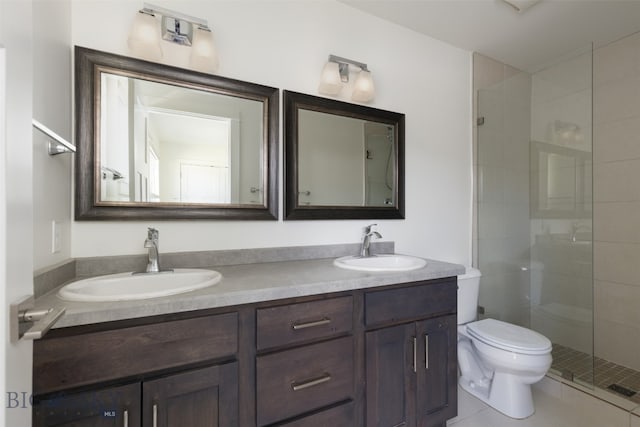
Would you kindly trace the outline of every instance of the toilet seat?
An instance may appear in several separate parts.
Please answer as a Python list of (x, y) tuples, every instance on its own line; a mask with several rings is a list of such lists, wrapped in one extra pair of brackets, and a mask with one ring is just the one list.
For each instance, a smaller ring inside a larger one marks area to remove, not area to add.
[(531, 355), (546, 354), (551, 351), (551, 341), (544, 336), (532, 330), (497, 320), (493, 319), (485, 319), (466, 324), (468, 334), (473, 338), (483, 342), (488, 345), (512, 352)]

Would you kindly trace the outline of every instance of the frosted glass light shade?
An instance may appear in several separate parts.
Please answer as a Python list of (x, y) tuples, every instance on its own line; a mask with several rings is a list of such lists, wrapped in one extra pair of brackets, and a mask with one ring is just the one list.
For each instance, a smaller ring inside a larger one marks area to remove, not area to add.
[(219, 63), (212, 32), (209, 30), (196, 27), (193, 33), (193, 39), (191, 49), (190, 65), (192, 69), (203, 72), (210, 73), (214, 73), (217, 71)]
[(159, 23), (156, 17), (147, 13), (141, 12), (137, 13), (128, 38), (128, 47), (132, 54), (143, 59), (154, 61), (159, 60), (162, 56), (162, 51), (160, 45), (160, 30)]
[(352, 100), (358, 102), (368, 102), (374, 99), (375, 93), (375, 89), (372, 77), (370, 72), (365, 70), (361, 70), (358, 74), (354, 83), (352, 95)]
[(320, 82), (318, 89), (318, 93), (329, 95), (337, 95), (340, 91), (342, 87), (342, 83), (339, 71), (339, 64), (335, 62), (327, 62), (323, 68), (321, 75)]

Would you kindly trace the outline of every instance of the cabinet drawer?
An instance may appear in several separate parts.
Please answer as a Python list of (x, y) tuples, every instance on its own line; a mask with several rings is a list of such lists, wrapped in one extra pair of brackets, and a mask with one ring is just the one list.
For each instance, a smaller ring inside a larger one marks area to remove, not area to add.
[(457, 284), (456, 277), (432, 282), (425, 282), (411, 286), (400, 288), (369, 292), (365, 296), (365, 320), (367, 327), (386, 323), (392, 323), (409, 319), (425, 318), (455, 312), (457, 303)]
[(287, 427), (354, 427), (354, 405), (352, 401), (344, 404), (325, 410), (313, 414), (305, 417), (300, 418), (294, 421), (278, 424), (278, 426)]
[(351, 296), (328, 299), (261, 309), (257, 309), (257, 347), (258, 351), (271, 348), (333, 336), (342, 333), (349, 333), (352, 329), (353, 300)]
[(71, 336), (39, 340), (34, 342), (34, 393), (39, 394), (115, 379), (127, 377), (198, 362), (234, 355), (238, 347), (238, 317), (236, 312), (218, 315), (194, 318)]
[(335, 403), (353, 398), (354, 380), (353, 341), (350, 336), (334, 340), (258, 357), (256, 363), (257, 409), (257, 419), (260, 426), (289, 418)]

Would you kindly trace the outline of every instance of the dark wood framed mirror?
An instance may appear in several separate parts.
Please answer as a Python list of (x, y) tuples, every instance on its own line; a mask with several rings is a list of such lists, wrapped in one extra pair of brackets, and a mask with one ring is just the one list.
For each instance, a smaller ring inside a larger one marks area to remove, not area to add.
[(79, 47), (75, 47), (75, 58), (76, 185), (75, 220), (178, 219), (278, 220), (278, 151), (279, 89)]
[(310, 219), (404, 219), (404, 134), (405, 118), (403, 114), (284, 90), (285, 197), (285, 220)]

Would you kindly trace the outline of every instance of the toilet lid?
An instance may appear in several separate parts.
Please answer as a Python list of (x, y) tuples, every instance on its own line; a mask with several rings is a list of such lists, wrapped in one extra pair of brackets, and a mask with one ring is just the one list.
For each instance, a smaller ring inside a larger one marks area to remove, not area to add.
[(532, 330), (497, 320), (493, 319), (485, 319), (467, 324), (467, 331), (472, 337), (484, 342), (489, 345), (518, 353), (529, 354), (541, 354), (548, 353), (551, 349), (551, 343), (549, 339), (542, 335)]

